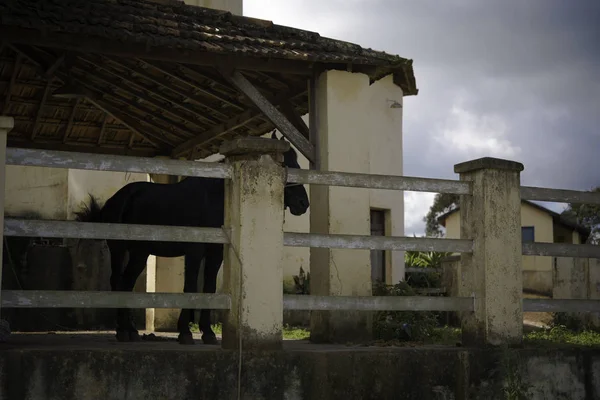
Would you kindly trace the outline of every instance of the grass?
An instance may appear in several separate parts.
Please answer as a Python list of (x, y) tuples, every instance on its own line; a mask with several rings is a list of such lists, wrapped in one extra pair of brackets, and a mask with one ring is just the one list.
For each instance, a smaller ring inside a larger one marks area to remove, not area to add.
[(567, 329), (563, 326), (557, 326), (552, 328), (528, 333), (524, 337), (525, 344), (540, 346), (565, 345), (569, 345), (585, 347), (600, 348), (600, 333), (587, 330), (579, 332), (575, 332)]
[[(283, 338), (289, 340), (304, 340), (309, 338), (310, 332), (304, 328), (294, 327), (286, 325), (283, 330)], [(212, 328), (215, 334), (220, 335), (222, 334), (222, 328), (221, 324), (213, 324)], [(195, 333), (199, 332), (198, 324), (191, 324), (190, 330)]]
[[(592, 331), (573, 332), (567, 329), (563, 326), (558, 326), (548, 329), (540, 330), (531, 332), (524, 335), (524, 344), (530, 346), (551, 346), (564, 345), (585, 347), (600, 348), (600, 333)], [(447, 327), (434, 328), (432, 335), (422, 344), (448, 345), (453, 346), (461, 341), (461, 328)], [(289, 340), (305, 340), (309, 338), (310, 333), (307, 329), (303, 328), (286, 325), (283, 330), (283, 338)], [(218, 335), (222, 334), (222, 329), (221, 324), (212, 325), (213, 331)], [(198, 325), (194, 323), (191, 327), (192, 332), (199, 332)]]

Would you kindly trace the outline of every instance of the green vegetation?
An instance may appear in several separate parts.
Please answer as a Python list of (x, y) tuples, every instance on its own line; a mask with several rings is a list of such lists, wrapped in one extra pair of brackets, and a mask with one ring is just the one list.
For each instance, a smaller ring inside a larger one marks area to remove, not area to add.
[[(309, 331), (303, 328), (293, 327), (285, 325), (283, 331), (283, 338), (289, 340), (303, 340), (308, 339), (310, 335)], [(222, 335), (222, 327), (220, 323), (218, 324), (213, 324), (212, 328), (216, 335)], [(190, 330), (195, 333), (199, 332), (198, 324), (194, 323), (190, 325)]]

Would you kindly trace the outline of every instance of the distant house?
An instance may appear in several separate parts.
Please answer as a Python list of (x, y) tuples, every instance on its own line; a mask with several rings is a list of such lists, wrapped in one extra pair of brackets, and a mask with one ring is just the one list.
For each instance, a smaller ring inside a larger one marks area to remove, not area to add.
[[(522, 200), (521, 211), (521, 233), (523, 242), (570, 243), (576, 244), (585, 243), (590, 234), (589, 229), (566, 220), (560, 214), (527, 200)], [(553, 276), (553, 257), (545, 256), (523, 256), (523, 287), (524, 291), (546, 294), (552, 294)], [(446, 238), (460, 238), (460, 208), (456, 208), (438, 217), (439, 223), (446, 228)]]

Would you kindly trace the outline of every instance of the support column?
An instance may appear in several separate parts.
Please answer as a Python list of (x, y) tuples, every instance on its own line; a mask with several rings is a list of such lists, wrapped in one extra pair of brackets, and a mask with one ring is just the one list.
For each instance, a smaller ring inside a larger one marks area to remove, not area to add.
[(236, 349), (241, 345), (244, 350), (261, 349), (277, 349), (281, 347), (282, 339), (283, 305), (282, 281), (283, 277), (283, 232), (285, 171), (282, 167), (283, 153), (289, 149), (289, 142), (262, 138), (243, 138), (224, 143), (219, 152), (226, 156), (233, 169), (232, 177), (225, 184), (225, 226), (229, 231), (230, 244), (225, 246), (224, 257), (224, 289), (231, 297), (231, 309), (225, 313), (222, 344), (223, 348)]
[(475, 313), (464, 313), (462, 319), (462, 330), (463, 342), (467, 345), (487, 345), (518, 344), (522, 343), (523, 327), (522, 294), (522, 262), (520, 172), (524, 169), (522, 163), (492, 158), (483, 158), (455, 165), (454, 171), (460, 174), (460, 180), (472, 182), (472, 196), (462, 195), (460, 199), (461, 238), (474, 240), (473, 254), (461, 254), (461, 296), (475, 296)]
[[(338, 71), (328, 71), (320, 74), (316, 83), (313, 109), (318, 115), (318, 119), (311, 124), (318, 129), (317, 157), (321, 170), (366, 173), (370, 173), (370, 133), (372, 129), (365, 117), (365, 110), (370, 99), (368, 75)], [(372, 296), (370, 250), (313, 248), (310, 253), (311, 295), (338, 296)], [(313, 185), (310, 189), (310, 233), (370, 235), (370, 193), (368, 189)], [(354, 341), (361, 342), (370, 340), (372, 333), (372, 314), (368, 312), (352, 311), (311, 311), (311, 341), (344, 343)]]
[[(5, 189), (6, 165), (6, 154), (7, 136), (14, 126), (14, 119), (11, 117), (0, 116), (0, 229), (0, 242), (4, 243), (3, 229), (4, 225), (4, 211)], [(0, 342), (3, 342), (7, 340), (10, 334), (10, 326), (8, 321), (0, 319)], [(1, 294), (3, 261), (3, 252), (0, 252), (0, 303), (2, 298)], [(0, 304), (0, 313), (1, 311), (1, 302)]]

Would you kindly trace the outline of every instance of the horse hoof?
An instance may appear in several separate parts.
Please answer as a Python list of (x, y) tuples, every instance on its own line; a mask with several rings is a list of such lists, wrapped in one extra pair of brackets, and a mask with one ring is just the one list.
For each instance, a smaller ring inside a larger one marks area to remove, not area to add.
[(117, 331), (116, 336), (117, 340), (120, 342), (136, 342), (141, 340), (141, 338), (138, 332), (136, 331)]
[(178, 337), (178, 340), (179, 344), (186, 345), (193, 345), (196, 343), (195, 342), (191, 333), (180, 333)]
[(117, 331), (116, 334), (117, 341), (122, 342), (129, 342), (130, 340), (130, 336), (128, 331)]
[(211, 345), (218, 345), (218, 341), (215, 335), (203, 335), (202, 338), (204, 344)]
[(141, 338), (138, 332), (139, 331), (130, 331), (129, 334), (129, 340), (132, 342), (137, 342), (141, 341)]

